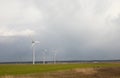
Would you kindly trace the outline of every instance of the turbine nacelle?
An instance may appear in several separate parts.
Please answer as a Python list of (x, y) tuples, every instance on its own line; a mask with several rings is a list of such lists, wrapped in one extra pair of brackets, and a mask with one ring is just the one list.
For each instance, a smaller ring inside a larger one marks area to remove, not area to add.
[(32, 43), (35, 43), (35, 41), (32, 41)]

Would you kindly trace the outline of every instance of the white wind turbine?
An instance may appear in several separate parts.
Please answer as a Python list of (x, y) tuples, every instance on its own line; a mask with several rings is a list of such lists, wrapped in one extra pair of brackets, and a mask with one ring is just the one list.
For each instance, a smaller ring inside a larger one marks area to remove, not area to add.
[(46, 55), (47, 49), (43, 49), (43, 64), (45, 64), (46, 60)]
[(54, 52), (53, 59), (53, 63), (56, 64), (56, 60), (57, 50), (56, 49), (52, 51)]
[(31, 36), (32, 46), (32, 63), (35, 64), (35, 46), (36, 44), (40, 44), (40, 42), (38, 41), (34, 41), (32, 37)]

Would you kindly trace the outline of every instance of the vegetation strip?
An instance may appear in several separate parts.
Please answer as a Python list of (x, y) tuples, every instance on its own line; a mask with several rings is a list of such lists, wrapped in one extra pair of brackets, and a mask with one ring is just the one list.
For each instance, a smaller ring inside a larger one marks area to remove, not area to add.
[(81, 63), (79, 64), (48, 64), (44, 65), (40, 64), (33, 65), (27, 64), (23, 64), (19, 65), (21, 64), (7, 65), (9, 64), (4, 65), (0, 65), (0, 76), (7, 75), (17, 75), (28, 74), (37, 73), (41, 73), (55, 71), (64, 70), (68, 69), (81, 68), (92, 68), (107, 67), (120, 67), (120, 66), (119, 62), (118, 64), (112, 63), (82, 63), (84, 64)]

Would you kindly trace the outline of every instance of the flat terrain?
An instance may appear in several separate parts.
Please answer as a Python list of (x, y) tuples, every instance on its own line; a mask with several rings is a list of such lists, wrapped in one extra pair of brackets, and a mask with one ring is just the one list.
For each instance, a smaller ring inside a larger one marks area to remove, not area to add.
[(0, 67), (0, 78), (120, 78), (120, 63), (81, 63), (79, 64), (43, 64), (45, 65), (39, 64), (34, 65), (28, 64), (1, 64)]

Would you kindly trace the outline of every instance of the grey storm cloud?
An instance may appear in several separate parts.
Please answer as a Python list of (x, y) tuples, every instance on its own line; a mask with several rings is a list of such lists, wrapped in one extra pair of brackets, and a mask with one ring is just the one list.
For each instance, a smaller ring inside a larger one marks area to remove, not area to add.
[(120, 1), (118, 0), (65, 0), (9, 0), (1, 0), (0, 3), (0, 61), (21, 61), (30, 60), (32, 59), (31, 42), (30, 37), (29, 39), (29, 34), (31, 34), (35, 40), (39, 40), (41, 44), (36, 46), (36, 60), (42, 60), (43, 54), (42, 55), (43, 49), (47, 49), (46, 55), (47, 57), (46, 61), (47, 60), (52, 60), (53, 53), (52, 49), (56, 49), (57, 51), (57, 59), (60, 60), (83, 60), (110, 59), (120, 59), (120, 35), (119, 37), (120, 31), (120, 26), (119, 28), (120, 20)]

